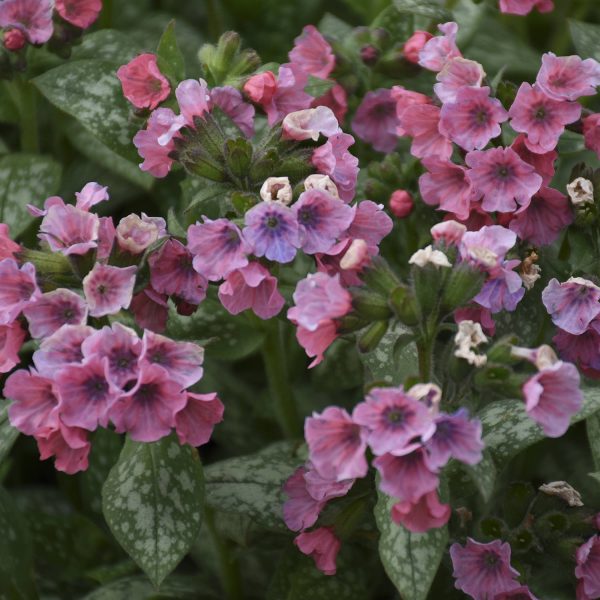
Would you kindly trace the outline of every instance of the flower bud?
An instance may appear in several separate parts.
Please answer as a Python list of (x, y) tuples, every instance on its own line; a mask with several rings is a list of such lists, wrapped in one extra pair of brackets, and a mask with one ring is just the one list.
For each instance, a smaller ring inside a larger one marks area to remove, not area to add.
[(415, 295), (410, 287), (400, 285), (394, 289), (390, 297), (390, 304), (399, 320), (406, 325), (413, 326), (418, 323), (418, 315)]
[(315, 174), (310, 174), (304, 181), (304, 187), (306, 191), (313, 189), (318, 189), (326, 191), (332, 196), (336, 198), (339, 198), (338, 188), (331, 178), (327, 175)]
[(358, 341), (358, 348), (360, 353), (367, 353), (373, 351), (377, 346), (387, 331), (389, 323), (388, 321), (375, 321), (360, 338)]
[(401, 283), (386, 261), (380, 256), (374, 256), (369, 265), (364, 270), (361, 277), (366, 286), (378, 292), (386, 297)]
[(274, 74), (269, 71), (265, 71), (265, 72), (254, 75), (247, 80), (243, 87), (243, 91), (250, 100), (260, 105), (268, 104), (271, 100), (277, 89), (277, 81)]
[(474, 268), (467, 263), (463, 262), (454, 267), (449, 274), (445, 288), (442, 297), (442, 310), (447, 313), (451, 312), (457, 308), (466, 304), (475, 297), (483, 285), (485, 278), (485, 274)]
[(269, 177), (263, 184), (260, 190), (260, 195), (263, 201), (275, 201), (287, 206), (291, 203), (293, 194), (289, 179), (288, 177)]
[(120, 248), (132, 254), (140, 254), (156, 241), (159, 236), (159, 228), (157, 224), (153, 222), (144, 220), (135, 214), (131, 214), (126, 217), (121, 219), (116, 229), (116, 236), (117, 242)]
[(21, 49), (25, 46), (26, 42), (26, 36), (21, 30), (16, 28), (5, 30), (3, 42), (6, 49), (12, 51), (17, 51)]
[(389, 202), (389, 206), (390, 210), (397, 218), (401, 219), (410, 215), (414, 208), (414, 202), (410, 193), (405, 190), (395, 190), (391, 196)]
[(360, 50), (360, 57), (364, 64), (368, 66), (372, 66), (377, 63), (380, 53), (378, 49), (369, 43), (368, 45), (363, 46)]
[(417, 30), (413, 34), (405, 43), (403, 47), (403, 55), (406, 60), (414, 64), (418, 64), (420, 51), (424, 46), (433, 36), (431, 33), (425, 31)]
[(572, 203), (575, 207), (594, 202), (594, 187), (591, 181), (582, 177), (578, 177), (567, 185), (567, 191)]
[(369, 321), (388, 319), (392, 316), (392, 312), (385, 298), (373, 291), (365, 288), (360, 288), (352, 291), (352, 305), (354, 310), (359, 317)]

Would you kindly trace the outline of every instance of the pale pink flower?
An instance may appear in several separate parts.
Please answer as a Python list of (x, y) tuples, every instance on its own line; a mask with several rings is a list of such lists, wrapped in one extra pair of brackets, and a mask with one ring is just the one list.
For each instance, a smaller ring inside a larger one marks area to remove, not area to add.
[(64, 325), (49, 337), (43, 339), (38, 350), (34, 351), (33, 358), (34, 364), (39, 373), (47, 377), (53, 377), (57, 370), (63, 366), (69, 364), (75, 364), (83, 361), (82, 344), (85, 339), (91, 335), (95, 330), (89, 326), (83, 325)]
[(19, 321), (14, 321), (8, 325), (0, 325), (0, 373), (6, 373), (12, 370), (20, 361), (18, 354), (24, 341), (26, 336), (26, 332), (21, 325)]
[(3, 309), (0, 312), (0, 325), (6, 325), (12, 323), (26, 306), (35, 301), (41, 296), (36, 280), (36, 273), (35, 266), (31, 263), (26, 263), (19, 267), (16, 261), (11, 258), (7, 258), (0, 261), (0, 305)]
[(179, 83), (175, 92), (181, 115), (184, 120), (186, 125), (194, 128), (194, 117), (202, 117), (209, 112), (209, 104), (210, 98), (206, 81), (202, 79), (197, 80), (193, 79), (188, 79)]
[(50, 292), (42, 294), (35, 302), (24, 307), (23, 313), (28, 320), (31, 337), (38, 338), (48, 337), (65, 324), (78, 325), (83, 325), (87, 322), (88, 309), (84, 300), (76, 293), (68, 289), (60, 288)]
[(289, 54), (289, 58), (292, 63), (308, 74), (323, 79), (328, 78), (335, 66), (335, 57), (329, 44), (317, 29), (312, 25), (305, 26), (301, 35), (294, 40), (294, 47)]
[[(593, 599), (600, 596), (600, 536), (594, 535), (578, 548), (576, 552), (576, 557), (577, 565), (575, 569), (575, 575), (578, 579), (584, 595), (583, 600)], [(578, 594), (578, 600), (580, 599)]]
[(81, 255), (96, 247), (99, 233), (99, 217), (95, 214), (80, 209), (72, 205), (56, 205), (49, 207), (40, 225), (39, 239), (45, 241), (52, 251), (68, 255)]
[[(165, 177), (171, 169), (174, 160), (169, 156), (175, 148), (173, 137), (180, 136), (178, 131), (184, 124), (182, 118), (176, 116), (170, 108), (158, 108), (152, 112), (145, 129), (137, 132), (132, 140), (144, 162), (140, 164), (140, 170), (150, 172), (154, 177), (161, 178)], [(163, 143), (159, 144), (159, 138)]]
[(472, 87), (479, 88), (481, 85), (486, 73), (480, 63), (460, 57), (456, 57), (448, 61), (442, 70), (437, 74), (436, 79), (439, 82), (434, 85), (434, 91), (442, 103), (452, 102), (456, 102), (458, 93), (462, 87)]
[(405, 109), (400, 117), (400, 124), (405, 134), (413, 138), (410, 151), (413, 156), (420, 158), (435, 157), (442, 160), (449, 160), (453, 150), (452, 142), (439, 131), (440, 118), (440, 108), (431, 104), (412, 104)]
[(359, 106), (352, 121), (352, 129), (360, 139), (371, 144), (375, 150), (383, 152), (391, 152), (396, 147), (398, 138), (396, 131), (398, 126), (397, 103), (396, 97), (391, 89), (380, 88), (366, 93)]
[(541, 13), (551, 12), (554, 8), (553, 0), (500, 0), (500, 8), (501, 12), (523, 16), (528, 14), (535, 8)]
[(310, 108), (290, 113), (283, 118), (282, 127), (282, 134), (284, 139), (301, 141), (311, 139), (317, 142), (320, 134), (329, 137), (342, 131), (332, 110), (324, 106), (320, 106), (316, 108)]
[(463, 56), (456, 45), (456, 37), (458, 30), (458, 25), (454, 22), (448, 22), (443, 24), (438, 24), (438, 29), (443, 35), (435, 37), (426, 42), (419, 54), (419, 65), (427, 69), (434, 71), (441, 71), (447, 62), (454, 58)]
[(91, 444), (88, 440), (88, 433), (83, 429), (69, 427), (60, 422), (56, 428), (46, 429), (35, 436), (41, 460), (45, 460), (51, 457), (55, 457), (55, 468), (68, 474), (73, 474), (87, 469), (89, 453), (91, 449)]
[(319, 173), (330, 176), (338, 188), (340, 198), (346, 202), (350, 202), (353, 198), (355, 192), (359, 168), (358, 167), (358, 159), (349, 152), (348, 148), (354, 144), (354, 139), (351, 135), (344, 133), (339, 133), (330, 137), (326, 143), (314, 150), (312, 157), (312, 163)]
[(433, 226), (430, 231), (433, 240), (442, 242), (447, 246), (458, 246), (463, 236), (467, 230), (464, 225), (453, 220), (447, 220), (449, 221), (444, 221)]
[(131, 266), (122, 268), (96, 263), (92, 269), (83, 280), (83, 291), (89, 307), (89, 315), (97, 317), (116, 313), (124, 308), (128, 308), (131, 302), (136, 278), (137, 266)]
[(48, 41), (51, 37), (53, 33), (53, 24), (52, 20), (53, 4), (52, 0), (4, 0), (0, 5), (0, 27), (6, 28), (13, 27), (23, 32), (31, 44), (42, 44)]
[(82, 29), (86, 29), (92, 25), (97, 19), (102, 9), (102, 0), (55, 0), (55, 7), (60, 16), (65, 20), (73, 25)]
[(600, 64), (595, 60), (591, 58), (583, 60), (577, 55), (558, 57), (551, 51), (542, 56), (542, 66), (537, 76), (536, 83), (537, 87), (548, 96), (557, 100), (576, 100), (582, 96), (588, 96), (596, 94), (596, 88), (600, 83)]
[(75, 208), (88, 212), (89, 212), (92, 207), (102, 202), (109, 200), (108, 187), (97, 183), (98, 182), (87, 182), (80, 192), (75, 192), (76, 201)]
[(451, 515), (451, 507), (447, 504), (441, 504), (439, 500), (438, 494), (436, 490), (426, 493), (414, 503), (405, 501), (399, 502), (393, 505), (391, 513), (392, 520), (399, 525), (403, 526), (410, 531), (414, 533), (423, 533), (435, 528), (441, 527), (447, 523)]
[(433, 38), (432, 34), (426, 31), (416, 30), (404, 44), (402, 50), (403, 57), (409, 62), (418, 65), (420, 52), (428, 41)]
[(318, 569), (326, 575), (335, 575), (336, 571), (336, 561), (337, 555), (341, 546), (341, 542), (334, 533), (332, 527), (321, 527), (309, 532), (304, 532), (300, 534), (295, 538), (294, 543), (302, 553), (312, 557)]
[(126, 217), (122, 218), (116, 228), (116, 238), (118, 245), (121, 249), (134, 255), (140, 254), (158, 240), (159, 236), (159, 228), (156, 223), (144, 220), (135, 214), (131, 214)]
[(175, 428), (181, 444), (186, 443), (195, 447), (205, 444), (209, 441), (215, 425), (223, 420), (224, 407), (216, 393), (200, 394), (186, 392), (187, 400), (185, 406), (175, 414)]
[(156, 54), (145, 53), (136, 57), (118, 69), (117, 74), (122, 86), (124, 96), (137, 108), (145, 108), (153, 110), (170, 95), (171, 88), (167, 79), (161, 72), (158, 67)]

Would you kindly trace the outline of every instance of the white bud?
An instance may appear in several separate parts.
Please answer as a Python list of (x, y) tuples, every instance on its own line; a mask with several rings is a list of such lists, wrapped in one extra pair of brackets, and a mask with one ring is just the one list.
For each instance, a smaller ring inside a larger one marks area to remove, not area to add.
[(260, 195), (263, 201), (275, 201), (288, 206), (291, 203), (293, 195), (292, 189), (288, 177), (269, 177), (263, 184), (260, 190)]
[(578, 177), (567, 185), (567, 191), (573, 205), (577, 206), (588, 203), (594, 203), (594, 187), (591, 181), (582, 177)]
[(430, 244), (429, 246), (414, 253), (409, 260), (409, 264), (414, 264), (420, 267), (425, 267), (427, 264), (431, 264), (437, 267), (444, 267), (448, 268), (452, 266), (447, 257), (444, 253), (438, 250), (434, 250)]
[(305, 178), (304, 184), (305, 190), (317, 189), (325, 191), (335, 198), (339, 198), (339, 193), (336, 185), (328, 175), (316, 174), (312, 174)]

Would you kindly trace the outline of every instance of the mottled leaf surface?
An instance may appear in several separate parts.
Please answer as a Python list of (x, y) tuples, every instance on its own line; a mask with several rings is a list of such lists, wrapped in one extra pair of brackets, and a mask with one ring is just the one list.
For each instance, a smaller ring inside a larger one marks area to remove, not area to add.
[(8, 402), (0, 401), (0, 464), (4, 461), (15, 442), (20, 432), (11, 425), (8, 416)]

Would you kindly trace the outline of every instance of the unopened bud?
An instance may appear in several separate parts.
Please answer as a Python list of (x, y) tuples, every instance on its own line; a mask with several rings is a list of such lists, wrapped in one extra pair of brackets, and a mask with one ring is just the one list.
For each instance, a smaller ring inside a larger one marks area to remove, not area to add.
[(412, 326), (418, 324), (418, 314), (416, 300), (412, 290), (408, 286), (400, 285), (391, 293), (390, 300), (390, 304), (399, 320), (406, 325)]
[(362, 47), (360, 51), (360, 57), (364, 64), (368, 66), (372, 66), (377, 63), (380, 53), (378, 49), (372, 45), (369, 44)]
[(277, 88), (277, 81), (275, 75), (270, 71), (265, 71), (265, 72), (254, 75), (247, 80), (243, 87), (243, 91), (250, 100), (258, 104), (265, 105), (270, 102)]
[(403, 47), (403, 55), (406, 60), (414, 64), (418, 64), (420, 52), (424, 46), (433, 36), (431, 33), (424, 31), (417, 30), (413, 34), (405, 43)]
[(392, 193), (389, 202), (389, 206), (390, 210), (397, 218), (401, 219), (410, 215), (414, 208), (414, 202), (410, 193), (405, 190), (397, 190)]
[(13, 28), (5, 31), (3, 41), (5, 48), (11, 51), (17, 51), (21, 49), (25, 46), (27, 40), (25, 34), (21, 30), (16, 28)]
[(485, 274), (481, 272), (467, 263), (464, 262), (457, 265), (449, 274), (445, 288), (442, 297), (442, 307), (444, 311), (451, 312), (459, 307), (463, 306), (473, 299), (479, 292), (485, 279)]
[(358, 348), (361, 353), (365, 353), (373, 351), (377, 346), (387, 331), (388, 327), (388, 321), (377, 321), (371, 325), (358, 341)]
[(434, 250), (430, 244), (426, 248), (416, 251), (410, 258), (408, 262), (419, 267), (423, 268), (429, 265), (436, 267), (441, 267), (450, 268), (452, 266), (447, 257), (444, 253), (438, 250)]
[(288, 206), (292, 200), (293, 194), (289, 179), (288, 177), (269, 177), (263, 184), (260, 190), (260, 195), (263, 201), (275, 201)]
[(591, 181), (582, 177), (578, 177), (567, 185), (567, 191), (573, 205), (577, 207), (585, 204), (594, 202), (594, 187)]
[(304, 181), (304, 186), (306, 191), (313, 189), (317, 189), (325, 191), (335, 198), (339, 198), (338, 188), (331, 178), (327, 175), (315, 174), (310, 174)]

